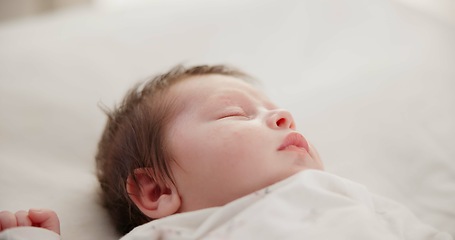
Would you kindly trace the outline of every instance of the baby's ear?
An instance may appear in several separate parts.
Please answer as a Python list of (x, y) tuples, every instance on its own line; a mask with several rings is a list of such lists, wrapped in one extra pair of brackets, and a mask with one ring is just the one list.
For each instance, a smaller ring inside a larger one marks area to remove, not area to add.
[(128, 176), (126, 187), (127, 188), (127, 192), (130, 198), (143, 214), (153, 219), (161, 218), (167, 216), (174, 214), (179, 209), (181, 204), (180, 197), (174, 185), (172, 184), (167, 184), (170, 186), (164, 186), (156, 182), (150, 177), (145, 169), (135, 169), (134, 176), (137, 181), (134, 181), (133, 175)]

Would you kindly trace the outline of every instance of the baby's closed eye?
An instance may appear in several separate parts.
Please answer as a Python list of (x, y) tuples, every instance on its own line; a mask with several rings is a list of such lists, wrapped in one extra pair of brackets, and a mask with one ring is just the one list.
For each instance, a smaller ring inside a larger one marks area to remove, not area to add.
[(219, 119), (229, 118), (234, 117), (248, 117), (248, 115), (244, 109), (240, 107), (231, 107), (233, 108), (228, 108), (222, 111), (222, 112), (218, 118)]

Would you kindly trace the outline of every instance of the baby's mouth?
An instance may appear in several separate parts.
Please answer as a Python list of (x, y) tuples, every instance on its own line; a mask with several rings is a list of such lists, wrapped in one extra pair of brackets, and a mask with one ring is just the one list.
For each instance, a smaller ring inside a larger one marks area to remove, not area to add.
[(288, 134), (278, 149), (278, 151), (286, 150), (305, 149), (308, 153), (309, 151), (309, 145), (308, 143), (302, 135), (296, 132), (291, 132), (293, 133)]

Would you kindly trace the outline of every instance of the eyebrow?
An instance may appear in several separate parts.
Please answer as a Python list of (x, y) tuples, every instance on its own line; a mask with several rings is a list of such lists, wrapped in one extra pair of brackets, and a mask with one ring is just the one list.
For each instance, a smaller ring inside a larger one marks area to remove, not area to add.
[(261, 101), (260, 102), (260, 104), (264, 105), (267, 109), (276, 109), (277, 107), (276, 105), (267, 98), (264, 99), (262, 95), (251, 94), (252, 97), (246, 95), (240, 91), (233, 90), (228, 92), (227, 92), (209, 97), (207, 100), (208, 104), (205, 106), (208, 106), (212, 107), (216, 102), (217, 108), (220, 103), (221, 100), (221, 107), (229, 106), (234, 105), (238, 105), (243, 102), (250, 104), (251, 101), (252, 103), (252, 99)]
[(234, 105), (238, 105), (241, 103), (239, 102), (244, 102), (246, 101), (246, 97), (244, 95), (240, 94), (230, 95), (232, 94), (222, 94), (218, 95), (212, 96), (211, 97), (207, 99), (207, 104), (204, 104), (207, 108), (211, 110), (225, 107)]

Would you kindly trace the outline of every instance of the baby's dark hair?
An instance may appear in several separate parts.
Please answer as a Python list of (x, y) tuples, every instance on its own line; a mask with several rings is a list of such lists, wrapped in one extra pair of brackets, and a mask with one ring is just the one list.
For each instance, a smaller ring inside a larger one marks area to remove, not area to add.
[(134, 176), (134, 170), (140, 168), (148, 169), (148, 176), (154, 181), (162, 183), (173, 183), (173, 177), (169, 167), (169, 162), (172, 161), (172, 156), (166, 143), (165, 134), (167, 125), (175, 116), (178, 112), (178, 108), (175, 103), (166, 93), (173, 84), (190, 77), (214, 74), (231, 76), (247, 80), (252, 79), (248, 75), (238, 70), (222, 65), (186, 67), (179, 65), (165, 73), (158, 75), (147, 81), (132, 88), (126, 95), (120, 105), (111, 110), (105, 110), (108, 118), (104, 131), (98, 144), (98, 151), (96, 155), (96, 163), (97, 175), (101, 188), (101, 202), (108, 212), (118, 232), (124, 235), (135, 227), (152, 220), (141, 212), (130, 198), (126, 188), (127, 177), (131, 175), (136, 184), (139, 185)]

